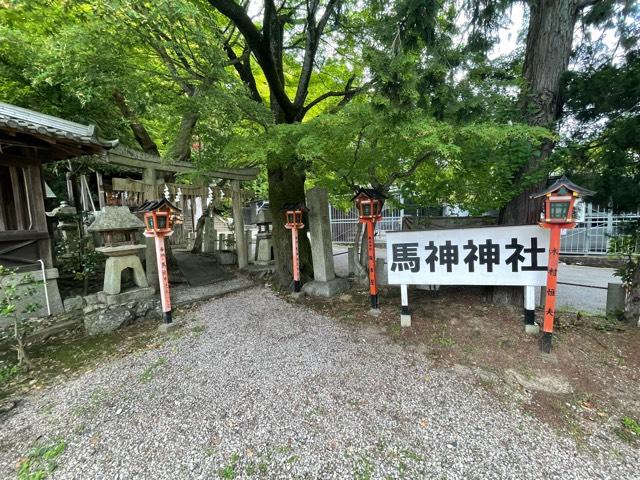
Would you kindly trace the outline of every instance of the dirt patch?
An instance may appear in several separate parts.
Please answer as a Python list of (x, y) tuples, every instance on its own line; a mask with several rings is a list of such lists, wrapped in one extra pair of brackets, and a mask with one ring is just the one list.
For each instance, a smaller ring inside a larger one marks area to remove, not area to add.
[[(640, 419), (640, 331), (615, 320), (569, 312), (558, 312), (552, 354), (541, 354), (538, 336), (525, 335), (522, 313), (508, 307), (498, 307), (489, 302), (489, 291), (481, 288), (447, 288), (437, 292), (410, 290), (409, 301), (412, 317), (412, 327), (400, 328), (399, 291), (392, 289), (381, 293), (381, 315), (374, 317), (368, 315), (368, 291), (358, 287), (330, 301), (305, 298), (304, 303), (343, 322), (352, 328), (374, 327), (395, 342), (421, 351), (438, 365), (451, 368), (504, 402), (515, 406), (580, 439), (597, 432), (618, 440), (623, 437), (615, 434), (624, 418)], [(540, 310), (536, 318), (543, 318)]]

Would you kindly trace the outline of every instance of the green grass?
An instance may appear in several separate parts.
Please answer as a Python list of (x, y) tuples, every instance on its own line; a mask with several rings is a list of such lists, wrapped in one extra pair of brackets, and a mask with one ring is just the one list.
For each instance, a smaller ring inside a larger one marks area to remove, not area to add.
[(640, 422), (633, 418), (627, 416), (623, 416), (620, 421), (620, 425), (615, 431), (619, 438), (628, 443), (634, 443), (640, 441)]
[(46, 478), (58, 467), (57, 458), (66, 450), (66, 442), (63, 440), (58, 440), (48, 444), (35, 447), (27, 454), (25, 459), (19, 464), (17, 475), (18, 480), (41, 480)]
[(7, 382), (12, 378), (21, 373), (22, 369), (19, 365), (15, 364), (13, 365), (8, 365), (0, 367), (0, 384)]
[(455, 343), (452, 339), (443, 337), (437, 340), (439, 344), (445, 347), (450, 348), (454, 346), (456, 344)]
[(156, 374), (159, 367), (166, 363), (166, 357), (160, 357), (146, 368), (144, 372), (141, 374), (140, 379), (144, 382), (150, 381)]
[(353, 473), (353, 478), (356, 480), (370, 480), (375, 470), (374, 466), (372, 464), (369, 459), (365, 457), (362, 457), (357, 460)]
[(237, 474), (236, 470), (239, 457), (238, 453), (231, 454), (231, 456), (227, 465), (218, 470), (218, 476), (222, 479), (230, 480), (236, 478)]

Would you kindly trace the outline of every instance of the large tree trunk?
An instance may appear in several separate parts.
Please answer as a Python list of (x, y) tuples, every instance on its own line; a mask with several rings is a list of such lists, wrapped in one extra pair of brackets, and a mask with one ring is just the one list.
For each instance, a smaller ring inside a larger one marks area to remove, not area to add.
[[(530, 13), (523, 73), (526, 86), (521, 94), (520, 105), (523, 117), (528, 124), (554, 129), (562, 110), (562, 100), (560, 96), (561, 79), (568, 67), (572, 48), (574, 29), (579, 11), (578, 3), (574, 0), (530, 0)], [(537, 191), (543, 184), (532, 186), (510, 201), (500, 212), (500, 224), (535, 224), (539, 217), (541, 202), (530, 198), (531, 194)], [(515, 183), (521, 183), (525, 176), (535, 172), (539, 165), (547, 159), (553, 148), (553, 144), (545, 143), (540, 154), (533, 157), (516, 175), (514, 179)]]
[[(292, 255), (291, 232), (284, 227), (284, 215), (283, 206), (288, 203), (305, 203), (304, 189), (306, 176), (303, 170), (291, 165), (268, 168), (269, 196), (270, 208), (273, 219), (272, 229), (273, 245), (277, 283), (283, 287), (287, 287), (292, 281)], [(307, 236), (307, 226), (299, 233), (299, 252), (301, 281), (305, 281), (313, 278), (313, 271), (310, 242)], [(305, 220), (305, 225), (308, 225), (308, 220)]]
[[(521, 94), (520, 106), (523, 117), (528, 124), (553, 129), (562, 112), (562, 100), (560, 94), (561, 78), (568, 68), (572, 47), (574, 29), (580, 9), (576, 0), (529, 0), (530, 12), (523, 74), (526, 85)], [(531, 195), (542, 189), (546, 183), (546, 179), (525, 189), (515, 197), (500, 211), (499, 224), (506, 225), (534, 224), (538, 221), (542, 206), (542, 199), (532, 199)], [(525, 166), (517, 172), (513, 180), (516, 185), (522, 183), (527, 176), (536, 174), (540, 165), (547, 160), (553, 149), (552, 142), (544, 142), (539, 155), (532, 156)], [(493, 301), (497, 304), (509, 304), (521, 307), (523, 301), (523, 291), (521, 287), (502, 287), (494, 289)]]
[(171, 146), (169, 156), (170, 160), (188, 161), (191, 154), (192, 138), (195, 127), (200, 115), (198, 113), (188, 112), (183, 115), (179, 130)]

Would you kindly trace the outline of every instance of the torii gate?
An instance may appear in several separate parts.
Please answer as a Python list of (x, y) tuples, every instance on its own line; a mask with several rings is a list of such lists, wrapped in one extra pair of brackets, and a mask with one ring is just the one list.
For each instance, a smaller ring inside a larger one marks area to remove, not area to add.
[[(157, 199), (159, 185), (165, 183), (158, 181), (157, 172), (184, 173), (196, 173), (196, 168), (192, 163), (179, 161), (167, 163), (160, 157), (124, 147), (119, 147), (108, 152), (104, 158), (105, 162), (142, 171), (143, 177), (141, 182), (136, 181), (143, 195), (143, 201)], [(203, 176), (210, 178), (218, 178), (230, 181), (232, 192), (232, 204), (236, 250), (239, 268), (245, 268), (248, 264), (248, 257), (246, 241), (244, 230), (244, 220), (242, 212), (242, 202), (240, 181), (251, 181), (257, 178), (260, 170), (256, 167), (235, 169), (229, 168), (219, 168), (207, 172), (203, 172)], [(102, 207), (104, 192), (100, 191), (99, 196)]]

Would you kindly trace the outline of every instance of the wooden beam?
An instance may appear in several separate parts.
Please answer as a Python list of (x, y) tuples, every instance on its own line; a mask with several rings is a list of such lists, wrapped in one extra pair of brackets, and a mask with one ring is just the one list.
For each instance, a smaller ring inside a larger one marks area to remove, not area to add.
[(0, 242), (9, 242), (25, 240), (32, 239), (49, 239), (49, 233), (46, 231), (39, 231), (13, 230), (8, 231), (0, 232)]
[(102, 210), (105, 206), (106, 205), (102, 174), (101, 172), (96, 172), (96, 179), (98, 191), (98, 195), (99, 207)]
[(30, 196), (30, 202), (32, 214), (33, 226), (36, 230), (43, 231), (47, 231), (47, 226), (44, 202), (44, 197), (43, 182), (40, 165), (33, 165), (24, 170), (25, 175), (28, 173), (30, 187), (26, 194)]
[[(195, 173), (196, 169), (195, 165), (189, 162), (176, 161), (170, 163), (166, 162), (160, 157), (133, 150), (120, 146), (108, 152), (106, 156), (107, 162), (117, 165), (136, 168), (141, 170), (152, 169), (160, 171), (176, 173)], [(239, 180), (250, 181), (255, 179), (259, 173), (259, 168), (250, 167), (248, 168), (221, 168), (205, 172), (201, 172), (203, 176), (232, 180)]]
[(2, 184), (0, 182), (0, 231), (2, 231), (6, 229), (6, 222), (4, 217), (3, 196)]
[(17, 230), (25, 230), (24, 220), (23, 201), (22, 195), (20, 195), (21, 190), (21, 186), (18, 175), (17, 167), (13, 166), (10, 166), (9, 169), (11, 181), (14, 200), (14, 206), (16, 214), (16, 222)]

